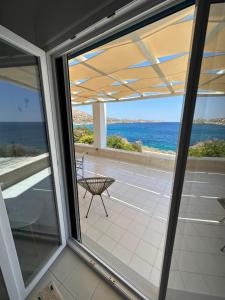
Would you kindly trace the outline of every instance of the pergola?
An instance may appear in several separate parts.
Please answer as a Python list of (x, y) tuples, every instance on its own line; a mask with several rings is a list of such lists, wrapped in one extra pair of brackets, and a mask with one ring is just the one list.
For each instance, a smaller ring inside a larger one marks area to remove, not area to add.
[[(192, 28), (194, 17), (194, 7), (192, 6), (128, 34), (118, 39), (69, 60), (69, 69), (72, 106), (97, 103), (114, 102), (168, 97), (183, 95), (185, 91), (185, 83), (191, 44)], [(198, 92), (199, 96), (212, 96), (223, 95), (225, 91), (225, 17), (222, 18), (217, 6), (212, 6), (208, 26)], [(36, 71), (31, 57), (19, 54), (17, 67), (11, 65), (9, 56), (7, 66), (2, 66), (0, 57), (1, 70), (0, 79), (12, 81), (35, 90), (39, 89), (36, 79)]]
[[(105, 103), (171, 97), (184, 95), (187, 70), (191, 44), (192, 30), (194, 19), (194, 7), (192, 6), (128, 34), (118, 39), (69, 60), (69, 69), (72, 106), (87, 105), (93, 105), (93, 111), (95, 144), (97, 148), (105, 147), (106, 139), (106, 112)], [(218, 6), (214, 5), (211, 10), (208, 26), (198, 92), (198, 96), (210, 97), (221, 96), (225, 95), (225, 17), (221, 17)], [(37, 71), (30, 56), (25, 57), (18, 57), (18, 65), (11, 67), (9, 58), (7, 66), (1, 66), (0, 79), (10, 81), (34, 90), (40, 90), (36, 75)], [(19, 67), (22, 59), (24, 65)]]
[[(72, 106), (93, 104), (93, 112), (95, 139), (95, 147), (105, 147), (106, 139), (106, 115), (104, 103), (150, 99), (178, 96), (185, 94), (185, 84), (191, 43), (192, 29), (194, 21), (194, 7), (191, 7), (137, 30), (109, 43), (71, 59), (69, 62), (69, 68)], [(224, 95), (225, 91), (225, 18), (221, 19), (221, 15), (217, 10), (217, 6), (214, 6), (210, 16), (207, 33), (198, 92), (198, 96), (215, 96)], [(217, 52), (213, 51), (217, 48)]]

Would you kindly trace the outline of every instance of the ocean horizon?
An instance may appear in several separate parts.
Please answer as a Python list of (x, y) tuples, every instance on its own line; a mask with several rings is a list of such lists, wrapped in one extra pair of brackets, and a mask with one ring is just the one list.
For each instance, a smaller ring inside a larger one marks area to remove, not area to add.
[[(178, 142), (180, 126), (180, 122), (163, 122), (159, 122), (133, 123), (117, 123), (107, 124), (107, 136), (117, 135), (127, 139), (129, 142), (133, 143), (137, 141), (141, 142), (143, 146), (154, 148), (158, 150), (167, 151), (176, 151)], [(217, 139), (220, 140), (225, 140), (225, 134), (224, 125), (204, 124), (193, 124), (192, 131), (191, 140), (190, 144), (193, 145), (204, 141)], [(74, 128), (79, 127), (85, 126), (93, 130), (93, 124), (81, 125), (75, 125), (74, 123)]]
[[(180, 122), (149, 122), (145, 123), (115, 123), (107, 125), (107, 135), (109, 136), (116, 135), (125, 138), (132, 143), (139, 141), (145, 146), (157, 149), (163, 151), (176, 151), (178, 140), (180, 126)], [(45, 128), (45, 124), (41, 122), (0, 122), (0, 145), (13, 144), (22, 144), (22, 145), (39, 149), (45, 150), (47, 144)], [(225, 134), (224, 125), (204, 124), (193, 124), (191, 139), (191, 145), (204, 141), (217, 139), (220, 140), (225, 140)], [(94, 129), (92, 123), (87, 125), (74, 125), (74, 128), (86, 126), (91, 129)]]

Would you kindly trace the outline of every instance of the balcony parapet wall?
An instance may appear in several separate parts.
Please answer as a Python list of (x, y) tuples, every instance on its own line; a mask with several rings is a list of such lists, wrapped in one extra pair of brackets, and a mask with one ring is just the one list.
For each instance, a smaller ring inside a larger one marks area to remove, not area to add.
[(48, 167), (49, 167), (49, 154), (45, 153), (46, 154), (42, 154), (35, 157), (25, 157), (20, 161), (10, 165), (5, 169), (1, 170), (0, 175), (0, 181), (2, 190), (3, 190), (27, 178)]
[[(100, 149), (95, 148), (91, 145), (81, 144), (76, 143), (75, 148), (78, 153), (85, 153), (96, 156), (119, 160), (132, 163), (141, 164), (150, 167), (167, 171), (174, 171), (176, 156), (172, 154), (163, 153), (157, 152), (141, 152), (143, 153), (136, 152), (132, 152), (121, 150), (108, 148)], [(202, 158), (194, 157), (189, 157), (187, 164), (187, 170), (190, 171), (215, 172), (225, 172), (225, 158), (207, 157), (200, 157)]]

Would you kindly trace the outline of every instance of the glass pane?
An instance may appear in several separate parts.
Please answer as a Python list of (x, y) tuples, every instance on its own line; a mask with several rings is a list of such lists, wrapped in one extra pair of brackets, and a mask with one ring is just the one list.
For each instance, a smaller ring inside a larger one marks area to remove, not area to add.
[(0, 114), (0, 181), (17, 252), (24, 280), (26, 285), (28, 284), (59, 246), (60, 242), (59, 232), (55, 202), (55, 196), (50, 158), (45, 116), (44, 111), (43, 99), (40, 84), (38, 64), (37, 58), (32, 56), (12, 47), (4, 42), (0, 41), (1, 64), (0, 65), (0, 103), (1, 107)]
[(3, 300), (9, 300), (8, 292), (7, 291), (4, 280), (1, 270), (1, 267), (0, 270), (0, 299)]
[[(166, 233), (171, 191), (182, 107), (185, 81), (187, 69), (193, 20), (194, 7), (192, 6), (99, 47), (69, 60), (69, 67), (71, 90), (71, 96), (76, 99), (71, 99), (74, 118), (80, 115), (86, 120), (86, 114), (79, 111), (90, 113), (90, 104), (93, 108), (93, 118), (94, 142), (93, 146), (75, 143), (82, 242), (87, 247), (149, 299), (157, 299), (158, 295), (164, 249), (164, 241)], [(177, 44), (178, 33), (180, 38)]]
[(211, 5), (205, 46), (197, 98), (191, 135), (191, 139), (180, 208), (171, 268), (170, 272), (167, 296), (167, 300), (185, 299), (196, 300), (202, 299), (207, 300), (225, 299), (225, 176), (225, 79), (225, 28), (224, 23), (225, 3)]

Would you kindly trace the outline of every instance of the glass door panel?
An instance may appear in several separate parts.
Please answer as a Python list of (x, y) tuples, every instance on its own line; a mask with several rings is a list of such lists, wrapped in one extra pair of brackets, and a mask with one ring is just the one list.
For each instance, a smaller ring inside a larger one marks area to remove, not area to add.
[(0, 299), (3, 300), (9, 300), (9, 298), (8, 293), (6, 288), (4, 279), (2, 273), (1, 268), (0, 267)]
[(24, 281), (26, 286), (29, 284), (32, 279), (45, 264), (60, 245), (60, 239), (54, 185), (52, 176), (51, 157), (49, 150), (48, 134), (46, 121), (44, 101), (40, 81), (39, 64), (37, 58), (13, 47), (5, 42), (0, 40), (0, 50), (2, 59), (0, 66), (0, 103), (1, 107), (0, 114), (0, 180), (4, 199), (13, 235), (15, 245)]
[[(78, 186), (81, 232), (82, 243), (111, 267), (127, 281), (137, 288), (140, 292), (151, 299), (158, 299), (160, 280), (171, 193), (182, 109), (186, 76), (188, 64), (193, 22), (194, 6), (190, 6), (156, 22), (145, 26), (108, 43), (76, 56), (76, 54), (70, 55), (68, 63), (69, 67), (71, 100), (78, 183), (84, 182)], [(112, 177), (115, 181), (109, 188), (102, 191), (102, 195), (94, 195), (93, 202), (91, 191), (101, 188), (104, 177)], [(176, 38), (180, 36), (178, 43)]]
[(225, 3), (216, 3), (211, 4), (201, 70), (193, 122), (187, 163), (178, 220), (167, 294), (167, 299), (175, 300), (179, 299), (196, 300), (202, 299), (207, 300), (225, 299), (225, 42), (225, 25), (224, 21), (225, 9)]

